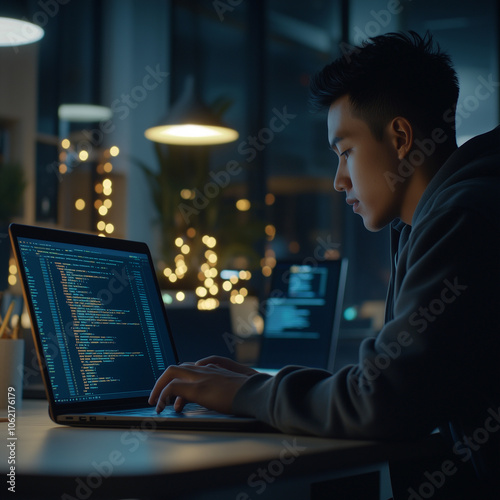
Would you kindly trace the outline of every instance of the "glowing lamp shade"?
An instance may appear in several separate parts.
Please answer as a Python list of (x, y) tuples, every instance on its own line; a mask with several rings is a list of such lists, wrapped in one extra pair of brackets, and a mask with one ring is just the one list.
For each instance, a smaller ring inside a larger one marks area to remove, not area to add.
[(38, 26), (29, 22), (5, 17), (0, 17), (0, 47), (12, 47), (30, 44), (39, 41), (44, 35), (44, 30)]
[(112, 111), (110, 108), (102, 106), (86, 104), (61, 104), (58, 109), (58, 116), (60, 120), (71, 122), (96, 122), (108, 120), (112, 118)]
[(239, 136), (238, 132), (230, 128), (219, 126), (214, 126), (186, 123), (188, 124), (166, 125), (160, 125), (146, 130), (145, 135), (148, 139), (155, 142), (179, 145), (207, 145), (228, 143), (237, 140)]
[(169, 113), (161, 120), (159, 124), (150, 128), (145, 131), (145, 137), (154, 142), (177, 145), (212, 145), (232, 142), (238, 139), (239, 135), (237, 131), (228, 127), (203, 104), (196, 95), (193, 77), (188, 77), (184, 91), (180, 99), (173, 104)]

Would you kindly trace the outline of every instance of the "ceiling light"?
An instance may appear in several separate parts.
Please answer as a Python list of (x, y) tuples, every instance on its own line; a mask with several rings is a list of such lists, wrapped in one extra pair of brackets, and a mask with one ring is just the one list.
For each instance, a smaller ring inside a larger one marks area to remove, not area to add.
[(205, 105), (201, 101), (196, 95), (194, 77), (188, 77), (183, 94), (172, 106), (168, 114), (162, 119), (158, 125), (145, 130), (145, 137), (155, 142), (178, 145), (208, 145), (228, 143), (237, 140), (239, 136), (237, 131), (228, 127)]
[(110, 108), (102, 106), (86, 104), (61, 104), (58, 109), (58, 116), (60, 120), (71, 122), (97, 122), (109, 120), (112, 116), (112, 112)]
[(29, 22), (5, 17), (0, 17), (0, 47), (11, 47), (29, 44), (39, 41), (44, 35), (44, 30), (38, 26)]

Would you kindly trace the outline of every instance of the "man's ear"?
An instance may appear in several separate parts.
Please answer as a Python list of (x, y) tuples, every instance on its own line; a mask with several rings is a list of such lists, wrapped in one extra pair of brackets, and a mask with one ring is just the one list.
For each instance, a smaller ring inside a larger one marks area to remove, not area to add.
[(401, 160), (409, 153), (413, 145), (414, 136), (413, 135), (413, 128), (410, 122), (405, 117), (396, 117), (389, 123), (388, 128), (389, 136), (393, 144), (398, 156), (398, 159)]

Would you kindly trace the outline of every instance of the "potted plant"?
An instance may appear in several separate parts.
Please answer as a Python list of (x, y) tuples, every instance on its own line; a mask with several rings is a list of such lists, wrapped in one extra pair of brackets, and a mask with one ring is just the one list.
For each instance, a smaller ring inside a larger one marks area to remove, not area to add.
[[(224, 204), (223, 192), (226, 186), (219, 186), (207, 196), (205, 192), (207, 185), (213, 184), (210, 168), (210, 146), (196, 146), (192, 147), (154, 143), (159, 169), (155, 170), (136, 158), (131, 158), (145, 175), (150, 188), (161, 236), (161, 257), (163, 269), (159, 269), (159, 279), (162, 286), (179, 286), (179, 282), (170, 285), (162, 271), (175, 271), (175, 258), (179, 256), (179, 237), (189, 248), (189, 252), (182, 257), (186, 264), (186, 274), (181, 280), (183, 288), (193, 289), (199, 281), (198, 275), (205, 258), (207, 249), (202, 239), (206, 234), (217, 240), (217, 267), (232, 265), (235, 259), (243, 257), (250, 267), (257, 267), (260, 257), (254, 249), (254, 242), (264, 234), (264, 223), (253, 218), (252, 213), (242, 214)], [(231, 105), (230, 99), (221, 97), (213, 102), (210, 107), (213, 114), (220, 118)]]

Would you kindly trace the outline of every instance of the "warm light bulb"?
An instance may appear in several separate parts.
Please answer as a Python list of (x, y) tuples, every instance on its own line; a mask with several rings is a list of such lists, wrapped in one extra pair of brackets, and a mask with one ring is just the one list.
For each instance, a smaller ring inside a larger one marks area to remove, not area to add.
[(195, 124), (182, 124), (178, 125), (169, 125), (153, 127), (145, 131), (145, 135), (148, 139), (156, 142), (180, 145), (201, 145), (220, 144), (230, 142), (237, 140), (239, 136), (238, 132), (230, 128), (215, 126), (210, 126)]

